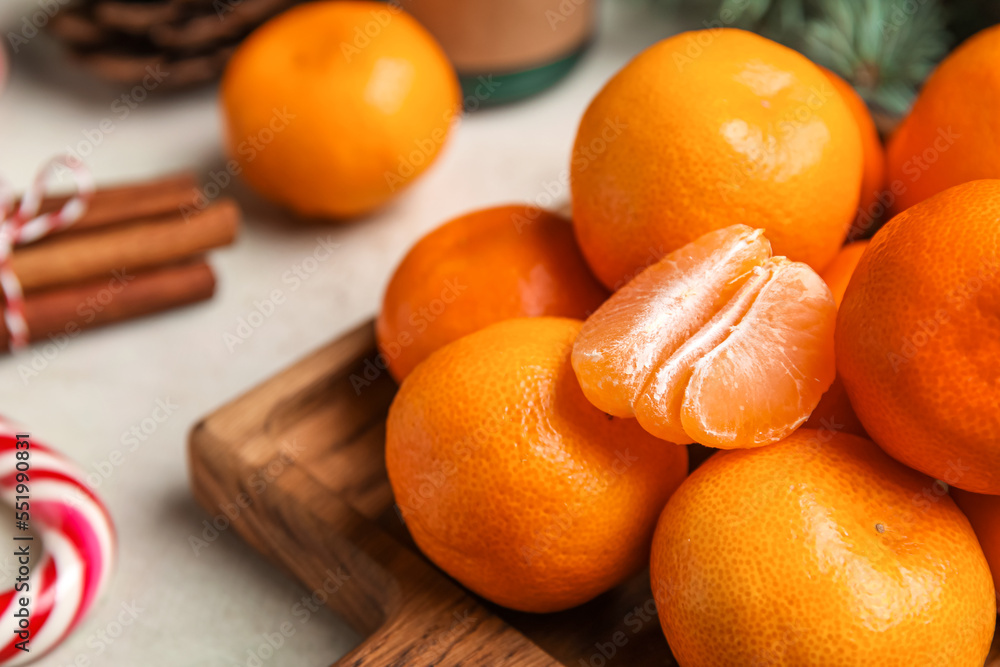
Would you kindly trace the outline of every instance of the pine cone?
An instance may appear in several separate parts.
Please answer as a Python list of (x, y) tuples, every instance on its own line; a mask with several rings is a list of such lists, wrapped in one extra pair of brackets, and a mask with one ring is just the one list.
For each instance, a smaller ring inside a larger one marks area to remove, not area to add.
[(210, 81), (218, 77), (238, 43), (260, 24), (299, 0), (77, 0), (57, 13), (47, 28), (56, 38), (65, 43), (73, 57), (101, 78), (118, 83), (155, 85), (167, 88), (181, 88)]

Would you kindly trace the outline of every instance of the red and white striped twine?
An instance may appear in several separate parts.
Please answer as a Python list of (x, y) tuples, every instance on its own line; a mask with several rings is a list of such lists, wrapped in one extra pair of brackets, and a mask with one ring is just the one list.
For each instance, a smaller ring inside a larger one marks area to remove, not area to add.
[[(12, 267), (13, 247), (35, 241), (54, 231), (69, 227), (83, 216), (94, 193), (94, 183), (90, 173), (79, 160), (66, 156), (58, 156), (45, 164), (21, 199), (20, 206), (14, 211), (14, 194), (0, 182), (0, 293), (4, 300), (4, 317), (10, 337), (11, 350), (24, 348), (29, 343), (29, 332), (25, 314), (23, 289)], [(58, 211), (37, 215), (51, 177), (59, 165), (69, 169), (76, 183), (76, 192)]]

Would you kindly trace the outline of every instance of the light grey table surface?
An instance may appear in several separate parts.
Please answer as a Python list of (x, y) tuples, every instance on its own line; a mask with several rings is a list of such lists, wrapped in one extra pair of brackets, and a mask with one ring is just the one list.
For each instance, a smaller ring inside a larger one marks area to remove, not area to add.
[[(32, 352), (0, 358), (0, 412), (26, 425), (36, 437), (50, 442), (91, 471), (112, 468), (97, 490), (107, 502), (119, 530), (120, 558), (111, 588), (89, 619), (59, 649), (37, 664), (58, 667), (80, 664), (136, 666), (255, 665), (252, 654), (283, 622), (291, 621), (295, 633), (260, 665), (327, 665), (359, 640), (344, 623), (325, 610), (305, 618), (294, 607), (307, 592), (227, 531), (196, 555), (188, 538), (201, 533), (205, 516), (189, 493), (185, 448), (188, 429), (200, 417), (376, 312), (390, 272), (414, 240), (450, 217), (482, 206), (519, 201), (549, 203), (549, 192), (566, 201), (565, 172), (577, 123), (589, 100), (615, 71), (644, 47), (677, 31), (678, 27), (652, 13), (643, 0), (607, 0), (598, 37), (578, 67), (555, 88), (528, 101), (469, 115), (462, 121), (436, 166), (398, 202), (365, 220), (346, 226), (291, 227), (280, 210), (261, 202), (239, 183), (226, 190), (244, 205), (245, 227), (236, 245), (210, 255), (219, 280), (217, 296), (208, 303), (80, 335), (46, 364), (38, 375), (22, 381), (18, 365), (31, 362)], [(123, 118), (111, 106), (121, 92), (93, 82), (66, 65), (47, 36), (37, 36), (13, 53), (11, 78), (0, 99), (0, 174), (21, 190), (48, 157), (85, 142), (93, 145), (86, 161), (100, 183), (145, 178), (187, 167), (204, 174), (221, 166), (220, 116), (214, 88), (148, 98)], [(287, 300), (243, 343), (230, 352), (223, 338), (276, 286), (287, 292)], [(297, 290), (281, 282), (281, 275), (311, 254), (320, 238), (338, 247)], [(5, 36), (46, 5), (46, 0), (3, 0), (0, 21)], [(122, 444), (123, 434), (153, 415), (159, 401), (176, 406), (138, 446)], [(112, 132), (99, 132), (103, 118), (112, 118)], [(0, 575), (12, 578), (8, 565), (0, 555)], [(119, 619), (131, 621), (118, 634)]]

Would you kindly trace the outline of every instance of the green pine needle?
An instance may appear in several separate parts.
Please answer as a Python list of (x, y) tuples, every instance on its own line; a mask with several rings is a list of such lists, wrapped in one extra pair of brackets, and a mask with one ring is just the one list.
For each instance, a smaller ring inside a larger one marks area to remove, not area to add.
[(950, 41), (944, 13), (937, 0), (814, 0), (815, 15), (806, 22), (800, 48), (810, 58), (834, 71), (850, 81), (869, 104), (893, 115), (901, 115), (907, 111), (917, 90), (936, 64), (947, 52)]
[(751, 29), (757, 26), (771, 7), (771, 0), (722, 0), (719, 10), (720, 15), (728, 14), (734, 17), (733, 26)]

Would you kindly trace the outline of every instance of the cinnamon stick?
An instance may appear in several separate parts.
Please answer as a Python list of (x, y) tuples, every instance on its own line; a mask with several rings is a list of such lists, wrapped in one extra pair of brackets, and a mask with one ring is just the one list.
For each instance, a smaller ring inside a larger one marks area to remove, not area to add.
[[(194, 206), (200, 194), (197, 180), (193, 174), (185, 172), (143, 182), (100, 188), (95, 191), (83, 216), (74, 225), (56, 234), (67, 233), (137, 219), (154, 217), (165, 214), (175, 214), (184, 206)], [(69, 196), (58, 196), (43, 198), (40, 208), (40, 213), (52, 212), (64, 205)]]
[[(214, 294), (215, 280), (211, 267), (200, 258), (132, 274), (124, 274), (57, 289), (25, 295), (25, 314), (32, 342), (51, 338), (55, 344), (75, 336), (82, 330), (141, 316), (208, 299)], [(0, 352), (9, 351), (9, 337), (5, 321), (0, 317)]]
[(25, 292), (81, 282), (88, 279), (107, 276), (114, 270), (136, 271), (180, 260), (232, 242), (237, 234), (239, 210), (234, 201), (223, 199), (186, 220), (180, 212), (168, 217), (147, 219), (93, 230), (87, 233), (56, 236), (34, 244), (17, 248), (12, 255), (12, 267)]

